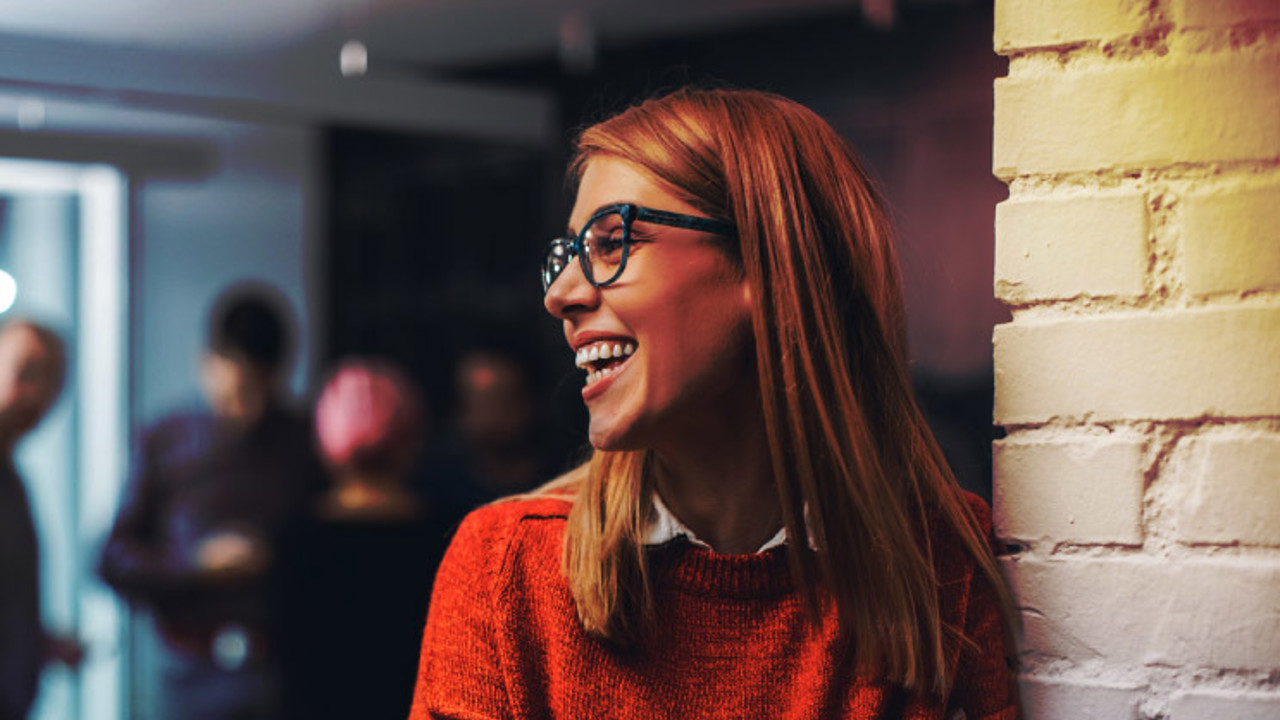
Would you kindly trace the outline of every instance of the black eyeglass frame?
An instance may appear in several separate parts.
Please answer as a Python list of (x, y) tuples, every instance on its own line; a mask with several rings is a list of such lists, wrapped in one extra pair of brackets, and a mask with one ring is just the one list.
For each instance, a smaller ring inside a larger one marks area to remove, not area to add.
[[(601, 207), (589, 218), (575, 238), (565, 237), (552, 240), (544, 254), (541, 271), (544, 295), (573, 258), (577, 257), (584, 276), (596, 288), (608, 286), (617, 280), (625, 269), (629, 257), (632, 224), (637, 220), (666, 226), (693, 230), (730, 238), (736, 237), (736, 227), (730, 223), (699, 216), (695, 216), (649, 208), (629, 203), (623, 203)], [(609, 278), (600, 281), (595, 278), (582, 250), (585, 242), (586, 233), (599, 218), (616, 212), (622, 219), (622, 255), (617, 268)], [(548, 268), (552, 254), (558, 248), (565, 248), (564, 265), (552, 276)]]

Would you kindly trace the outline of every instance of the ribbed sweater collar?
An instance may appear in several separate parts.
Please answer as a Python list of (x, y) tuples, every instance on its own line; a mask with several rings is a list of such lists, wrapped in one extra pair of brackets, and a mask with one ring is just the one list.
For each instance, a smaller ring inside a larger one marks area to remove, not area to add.
[(764, 599), (792, 593), (795, 588), (792, 581), (785, 548), (777, 547), (767, 552), (747, 555), (726, 555), (707, 548), (695, 546), (682, 537), (660, 546), (648, 549), (651, 573), (656, 587), (667, 587), (694, 595), (747, 599)]

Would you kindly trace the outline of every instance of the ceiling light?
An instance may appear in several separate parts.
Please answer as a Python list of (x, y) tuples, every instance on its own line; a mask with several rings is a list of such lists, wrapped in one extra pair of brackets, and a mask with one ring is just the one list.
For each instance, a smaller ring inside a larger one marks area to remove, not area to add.
[(366, 75), (368, 68), (368, 53), (367, 48), (362, 42), (355, 40), (350, 40), (343, 45), (340, 51), (339, 62), (341, 74), (345, 77), (356, 77)]

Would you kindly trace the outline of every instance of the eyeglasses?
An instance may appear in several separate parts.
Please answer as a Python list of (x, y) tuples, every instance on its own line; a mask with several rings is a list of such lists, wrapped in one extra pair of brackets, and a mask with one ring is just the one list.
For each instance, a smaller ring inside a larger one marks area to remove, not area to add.
[(625, 268), (632, 242), (633, 223), (638, 221), (705, 232), (726, 237), (736, 237), (736, 228), (731, 224), (707, 218), (656, 210), (631, 204), (618, 204), (602, 208), (590, 217), (576, 238), (566, 237), (553, 240), (546, 249), (541, 268), (542, 286), (545, 294), (574, 257), (578, 257), (585, 278), (596, 287), (604, 287), (616, 281)]

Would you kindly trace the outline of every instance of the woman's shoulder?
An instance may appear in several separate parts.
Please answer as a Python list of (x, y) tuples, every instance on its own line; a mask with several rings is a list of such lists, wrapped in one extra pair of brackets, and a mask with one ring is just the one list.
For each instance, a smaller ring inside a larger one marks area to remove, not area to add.
[(504, 587), (518, 587), (524, 589), (562, 582), (559, 571), (564, 531), (571, 503), (565, 498), (539, 496), (497, 501), (472, 511), (464, 518), (451, 541), (436, 575), (436, 597), (466, 596), (473, 600), (478, 596), (499, 597)]
[(564, 495), (543, 494), (518, 496), (493, 502), (472, 511), (463, 522), (464, 526), (468, 523), (477, 525), (504, 526), (516, 525), (528, 521), (553, 520), (566, 520), (572, 504), (572, 498)]
[[(967, 491), (957, 491), (953, 513), (947, 513), (939, 506), (931, 507), (928, 513), (929, 521), (928, 536), (936, 571), (943, 583), (969, 577), (977, 570), (978, 564), (973, 553), (980, 550), (994, 554), (996, 544), (992, 529), (992, 511), (987, 501), (978, 495)], [(975, 540), (983, 544), (986, 548), (975, 548), (970, 543)], [(966, 535), (973, 539), (968, 542), (964, 539)]]
[(975, 493), (966, 490), (962, 490), (961, 495), (980, 528), (985, 534), (990, 535), (992, 531), (992, 510), (988, 502), (982, 497)]
[[(957, 488), (955, 494), (944, 500), (940, 499), (926, 504), (926, 515), (931, 532), (936, 536), (940, 536), (947, 541), (958, 542), (956, 520), (969, 517), (973, 522), (972, 527), (982, 535), (989, 536), (992, 531), (992, 510), (987, 500), (972, 492)], [(945, 509), (948, 505), (953, 509), (951, 513)]]
[(463, 521), (459, 529), (459, 536), (465, 531), (472, 532), (486, 531), (509, 535), (524, 524), (541, 524), (562, 525), (567, 519), (577, 487), (585, 476), (586, 466), (579, 466), (555, 478), (531, 492), (497, 500), (472, 511)]
[(567, 519), (571, 505), (571, 499), (561, 495), (535, 495), (499, 500), (471, 511), (461, 522), (451, 544), (451, 552), (455, 553), (470, 550), (488, 555), (503, 554), (514, 542), (531, 533), (535, 535), (560, 534)]

